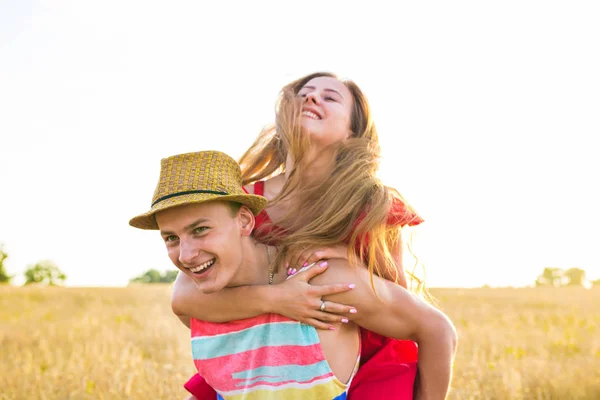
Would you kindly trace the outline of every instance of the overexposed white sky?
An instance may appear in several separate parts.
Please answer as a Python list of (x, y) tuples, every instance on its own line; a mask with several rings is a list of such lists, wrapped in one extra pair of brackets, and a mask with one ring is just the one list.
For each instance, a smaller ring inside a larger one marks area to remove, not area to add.
[(222, 2), (173, 1), (0, 1), (0, 239), (9, 255), (5, 263), (10, 273), (20, 274), (27, 266), (43, 259), (53, 260), (69, 277), (67, 285), (122, 285), (149, 268), (172, 269), (158, 234), (129, 227), (128, 220), (149, 207), (162, 156), (215, 148), (238, 158), (264, 125), (272, 121), (275, 98), (281, 86), (307, 73), (324, 70), (355, 80), (369, 97), (384, 148), (381, 175), (388, 184), (398, 188), (427, 221), (416, 230), (415, 244), (431, 286), (524, 285), (532, 283), (544, 266), (583, 267), (591, 278), (600, 278), (599, 146), (600, 122), (600, 6), (596, 1), (399, 2), (393, 7), (384, 1)]

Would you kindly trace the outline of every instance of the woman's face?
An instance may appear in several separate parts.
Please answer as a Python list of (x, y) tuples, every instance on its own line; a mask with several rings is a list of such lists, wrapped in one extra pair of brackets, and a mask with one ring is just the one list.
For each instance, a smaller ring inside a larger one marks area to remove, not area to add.
[(302, 117), (302, 127), (311, 133), (311, 139), (315, 142), (323, 146), (345, 140), (351, 135), (350, 127), (353, 105), (353, 98), (349, 89), (340, 81), (331, 77), (318, 77), (308, 81), (297, 94), (303, 98)]

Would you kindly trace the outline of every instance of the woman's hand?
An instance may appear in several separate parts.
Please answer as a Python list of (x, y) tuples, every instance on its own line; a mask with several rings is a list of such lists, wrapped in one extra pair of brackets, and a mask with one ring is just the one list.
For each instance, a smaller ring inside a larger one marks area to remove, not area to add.
[(288, 256), (284, 263), (286, 267), (288, 275), (292, 275), (302, 268), (320, 260), (325, 260), (335, 258), (347, 259), (348, 246), (345, 244), (341, 244), (326, 248), (312, 248), (306, 249), (301, 253)]
[(312, 326), (318, 329), (333, 329), (331, 323), (338, 322), (347, 323), (348, 319), (343, 314), (352, 314), (357, 312), (354, 307), (330, 301), (322, 301), (322, 296), (345, 292), (354, 288), (353, 284), (310, 285), (309, 280), (325, 271), (328, 263), (324, 261), (288, 279), (283, 283), (273, 286), (277, 291), (275, 298), (277, 303), (273, 305), (273, 312)]

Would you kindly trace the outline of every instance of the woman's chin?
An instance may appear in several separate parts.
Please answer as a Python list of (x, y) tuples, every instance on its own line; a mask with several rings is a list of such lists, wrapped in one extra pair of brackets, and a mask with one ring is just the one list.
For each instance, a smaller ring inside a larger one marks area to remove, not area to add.
[(318, 125), (319, 121), (311, 119), (312, 118), (302, 117), (300, 125), (308, 134), (312, 134), (316, 131), (318, 131)]

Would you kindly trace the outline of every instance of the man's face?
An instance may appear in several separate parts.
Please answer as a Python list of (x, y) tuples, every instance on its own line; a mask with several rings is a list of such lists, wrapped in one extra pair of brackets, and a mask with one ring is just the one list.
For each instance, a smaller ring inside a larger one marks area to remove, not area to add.
[(242, 237), (248, 235), (244, 217), (248, 210), (242, 207), (236, 214), (228, 203), (219, 201), (184, 205), (161, 211), (156, 214), (156, 219), (162, 237), (165, 242), (169, 257), (175, 266), (191, 278), (198, 288), (204, 293), (212, 293), (231, 285), (242, 264)]

